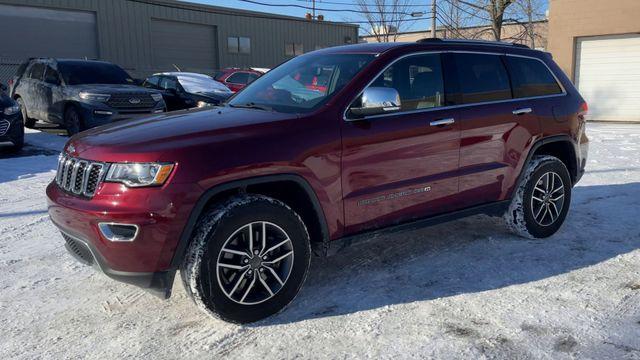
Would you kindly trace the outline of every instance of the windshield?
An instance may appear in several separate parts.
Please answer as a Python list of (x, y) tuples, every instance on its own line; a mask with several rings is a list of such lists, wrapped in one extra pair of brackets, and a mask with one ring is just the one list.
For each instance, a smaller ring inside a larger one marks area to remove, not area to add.
[(313, 111), (326, 102), (336, 93), (340, 90), (363, 68), (375, 58), (373, 54), (338, 54), (322, 55), (310, 54), (297, 57), (268, 72), (253, 82), (229, 101), (229, 106), (259, 106), (272, 109), (279, 112), (294, 113), (301, 113)]
[(197, 76), (179, 75), (178, 79), (181, 85), (186, 92), (191, 93), (223, 92), (232, 92), (225, 85), (218, 82), (209, 77), (201, 76)]
[(128, 73), (121, 68), (113, 64), (96, 62), (67, 62), (69, 63), (59, 62), (58, 68), (66, 84), (71, 85), (94, 84), (134, 84), (134, 80), (130, 77)]

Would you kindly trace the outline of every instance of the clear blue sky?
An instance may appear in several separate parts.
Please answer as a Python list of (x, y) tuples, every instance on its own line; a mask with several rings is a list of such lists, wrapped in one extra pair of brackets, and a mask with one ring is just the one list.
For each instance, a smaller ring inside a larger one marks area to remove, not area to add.
[[(293, 16), (304, 17), (309, 10), (293, 7), (284, 7), (266, 6), (248, 3), (237, 0), (189, 0), (186, 2), (193, 2), (211, 5), (249, 10)], [(358, 10), (357, 2), (346, 0), (316, 0), (316, 8)], [(326, 20), (333, 21), (364, 21), (365, 19), (360, 15), (354, 12), (349, 12), (317, 11), (317, 14), (323, 14)], [(295, 5), (311, 7), (311, 0), (255, 0), (263, 3), (285, 5)], [(421, 19), (409, 23), (407, 28), (401, 30), (408, 31), (426, 30), (430, 28), (430, 19)], [(430, 12), (430, 0), (409, 0), (411, 4), (416, 4), (410, 8), (412, 12)], [(544, 11), (548, 8), (548, 0), (542, 0), (544, 5)], [(446, 1), (439, 1), (444, 5)], [(361, 28), (366, 25), (360, 24)]]

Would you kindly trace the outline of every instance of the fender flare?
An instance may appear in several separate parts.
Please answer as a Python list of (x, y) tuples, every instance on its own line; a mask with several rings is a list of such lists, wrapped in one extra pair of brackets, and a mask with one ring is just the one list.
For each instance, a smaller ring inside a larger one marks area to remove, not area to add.
[[(521, 170), (514, 185), (514, 190), (520, 183), (526, 171), (526, 166), (531, 160), (536, 151), (542, 146), (550, 143), (559, 142), (565, 142), (570, 144), (573, 152), (572, 156), (574, 161), (577, 163), (574, 165), (576, 168), (576, 174), (572, 174), (570, 169), (568, 169), (570, 173), (571, 180), (575, 183), (578, 169), (579, 169), (576, 145), (573, 139), (568, 135), (564, 134), (562, 135), (556, 135), (542, 138), (536, 141), (531, 147), (524, 162)], [(515, 191), (512, 191), (511, 197), (514, 195)]]
[(301, 176), (296, 174), (277, 174), (249, 178), (237, 180), (217, 185), (205, 191), (200, 197), (191, 211), (187, 222), (183, 229), (170, 264), (170, 269), (175, 270), (179, 269), (184, 257), (199, 218), (208, 202), (217, 195), (223, 192), (236, 189), (245, 190), (248, 186), (286, 181), (294, 182), (300, 186), (306, 193), (311, 202), (319, 222), (322, 238), (323, 248), (327, 250), (329, 241), (329, 232), (324, 213), (317, 196), (310, 184)]

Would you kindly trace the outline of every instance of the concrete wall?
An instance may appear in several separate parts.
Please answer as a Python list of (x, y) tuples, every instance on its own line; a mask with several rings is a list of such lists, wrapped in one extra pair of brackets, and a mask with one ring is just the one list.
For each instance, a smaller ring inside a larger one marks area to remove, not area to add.
[[(546, 49), (547, 43), (548, 24), (546, 20), (533, 22), (533, 26), (535, 35), (535, 41), (534, 45), (524, 32), (523, 25), (509, 24), (504, 25), (502, 31), (502, 41), (510, 41), (523, 44), (540, 49)], [(461, 38), (483, 40), (493, 40), (493, 34), (487, 26), (479, 26), (477, 27), (469, 27), (460, 29), (456, 32), (444, 29), (438, 29), (437, 34), (438, 38)], [(398, 34), (395, 40), (397, 42), (413, 42), (423, 38), (430, 37), (430, 31), (418, 31), (416, 32), (405, 32)], [(365, 42), (378, 42), (374, 36), (365, 36), (360, 39)]]
[(572, 80), (575, 76), (575, 57), (576, 41), (578, 37), (640, 33), (640, 0), (612, 0), (608, 1), (598, 0), (550, 0), (549, 19), (549, 35), (548, 50), (552, 53), (555, 60)]

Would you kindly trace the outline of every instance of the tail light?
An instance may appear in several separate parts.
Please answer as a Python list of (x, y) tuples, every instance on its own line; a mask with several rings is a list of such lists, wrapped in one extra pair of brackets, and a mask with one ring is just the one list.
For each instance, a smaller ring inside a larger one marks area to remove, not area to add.
[(580, 107), (580, 114), (584, 116), (585, 115), (588, 113), (588, 104), (585, 102), (583, 102)]

